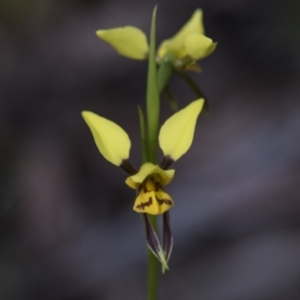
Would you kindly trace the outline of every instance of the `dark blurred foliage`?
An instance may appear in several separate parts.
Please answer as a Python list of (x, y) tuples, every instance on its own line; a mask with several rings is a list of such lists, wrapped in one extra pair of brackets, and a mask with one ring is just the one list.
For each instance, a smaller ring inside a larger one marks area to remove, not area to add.
[[(147, 64), (122, 58), (95, 36), (95, 30), (130, 24), (138, 26), (148, 33), (154, 1), (42, 0), (1, 0), (0, 5), (0, 175), (0, 300), (15, 299), (57, 300), (102, 299), (145, 299), (146, 263), (143, 227), (139, 216), (131, 210), (135, 194), (123, 184), (126, 174), (104, 160), (97, 151), (89, 131), (79, 114), (83, 109), (91, 110), (116, 122), (128, 131), (133, 142), (132, 161), (137, 167), (140, 162), (140, 145), (137, 112), (137, 105), (144, 102)], [(171, 215), (175, 244), (169, 272), (160, 278), (161, 299), (250, 300), (298, 300), (300, 296), (300, 114), (299, 63), (300, 39), (299, 2), (293, 0), (165, 1), (158, 1), (158, 39), (162, 40), (174, 34), (198, 6), (204, 8), (206, 34), (219, 43), (215, 54), (202, 61), (203, 74), (193, 76), (209, 98), (211, 110), (210, 116), (199, 120), (193, 145), (188, 154), (175, 164), (176, 178), (168, 188), (176, 203)], [(181, 107), (196, 98), (176, 76), (172, 79), (171, 87)], [(162, 121), (171, 114), (163, 96)]]

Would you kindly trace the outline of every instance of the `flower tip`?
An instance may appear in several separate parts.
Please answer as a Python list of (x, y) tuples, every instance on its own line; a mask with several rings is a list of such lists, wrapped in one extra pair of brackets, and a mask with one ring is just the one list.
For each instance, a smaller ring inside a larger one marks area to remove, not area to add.
[(161, 271), (164, 275), (167, 269), (168, 270), (169, 270), (169, 266), (166, 264), (168, 263), (164, 264), (162, 263), (161, 267)]
[(194, 11), (193, 16), (196, 17), (194, 16), (201, 17), (202, 17), (203, 13), (203, 10), (199, 8), (198, 8)]
[(92, 115), (96, 115), (95, 114), (89, 111), (82, 111), (81, 114), (86, 123), (88, 124), (89, 120), (92, 116)]
[(161, 250), (159, 253), (159, 258), (161, 259), (159, 259), (162, 265), (162, 273), (164, 274), (166, 270), (169, 270), (168, 264), (164, 253)]
[(168, 270), (169, 270), (169, 268), (167, 264), (162, 264), (162, 274), (165, 274), (165, 271)]
[(96, 30), (96, 32), (95, 32), (98, 37), (102, 38), (103, 34), (104, 34), (104, 30)]
[(193, 102), (194, 104), (195, 109), (199, 110), (199, 114), (200, 113), (202, 108), (204, 104), (204, 100), (205, 102), (204, 98), (201, 98)]
[(96, 30), (95, 32), (98, 37), (103, 40), (107, 42), (108, 42), (107, 40), (109, 36), (110, 32), (110, 29), (104, 30), (106, 29), (98, 29), (100, 30)]

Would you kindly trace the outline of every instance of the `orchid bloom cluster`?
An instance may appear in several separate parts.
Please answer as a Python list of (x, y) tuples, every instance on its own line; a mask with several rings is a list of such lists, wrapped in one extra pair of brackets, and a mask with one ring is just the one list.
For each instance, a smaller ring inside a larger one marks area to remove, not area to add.
[[(215, 49), (217, 44), (211, 39), (205, 36), (205, 32), (202, 19), (203, 14), (201, 9), (197, 9), (184, 26), (171, 38), (163, 41), (159, 47), (157, 53), (157, 60), (158, 64), (162, 64), (164, 60), (171, 60), (175, 69), (184, 70), (190, 70), (199, 71), (200, 69), (196, 61), (204, 58), (211, 54)], [(131, 26), (126, 26), (105, 30), (100, 30), (96, 31), (97, 36), (108, 43), (122, 55), (131, 59), (142, 60), (148, 59), (149, 47), (145, 33), (138, 28)]]
[[(171, 74), (175, 71), (200, 70), (196, 61), (210, 55), (217, 45), (209, 38), (205, 36), (202, 21), (202, 11), (198, 8), (189, 20), (175, 36), (165, 41), (156, 50), (155, 43), (155, 29), (156, 7), (153, 13), (151, 26), (150, 45), (148, 45), (146, 36), (140, 29), (130, 26), (105, 30), (98, 30), (97, 35), (102, 39), (107, 42), (121, 54), (132, 59), (149, 59), (146, 107), (147, 119), (145, 119), (142, 110), (139, 106), (139, 115), (143, 145), (143, 162), (139, 169), (135, 169), (130, 163), (129, 158), (131, 143), (129, 136), (121, 127), (112, 121), (89, 111), (83, 111), (82, 116), (90, 129), (97, 147), (104, 158), (111, 163), (121, 168), (129, 174), (125, 184), (136, 191), (136, 196), (133, 206), (134, 211), (141, 214), (145, 227), (147, 246), (161, 263), (163, 272), (168, 268), (168, 262), (172, 251), (173, 239), (170, 228), (169, 211), (174, 206), (174, 200), (167, 192), (164, 187), (174, 179), (175, 170), (169, 169), (170, 165), (187, 152), (192, 143), (197, 119), (206, 102), (203, 97), (199, 97), (184, 108), (176, 112), (166, 120), (158, 131), (160, 104), (159, 94), (166, 85)], [(163, 234), (161, 243), (156, 233), (153, 216), (162, 215), (163, 219)], [(156, 153), (157, 143), (164, 154), (161, 164), (156, 164)], [(160, 70), (168, 70), (167, 74), (159, 74)]]

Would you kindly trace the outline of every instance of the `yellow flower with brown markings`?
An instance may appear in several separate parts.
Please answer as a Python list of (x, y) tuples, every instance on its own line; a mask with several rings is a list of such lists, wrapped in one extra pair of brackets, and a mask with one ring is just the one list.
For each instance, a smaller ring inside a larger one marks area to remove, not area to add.
[(147, 213), (153, 215), (157, 215), (162, 214), (169, 210), (174, 204), (173, 200), (163, 188), (163, 187), (171, 182), (174, 176), (175, 170), (166, 170), (170, 164), (178, 159), (190, 148), (193, 138), (197, 119), (203, 106), (204, 100), (198, 99), (187, 106), (170, 117), (162, 126), (159, 133), (159, 143), (164, 155), (164, 160), (160, 166), (148, 162), (143, 164), (138, 172), (129, 164), (129, 154), (131, 146), (130, 140), (126, 132), (117, 124), (93, 113), (88, 111), (82, 113), (83, 117), (91, 131), (98, 149), (105, 159), (113, 164), (122, 168), (131, 175), (125, 181), (127, 185), (138, 192), (133, 208), (133, 210), (139, 213)]
[(139, 213), (148, 213), (154, 215), (162, 214), (171, 208), (175, 204), (169, 194), (165, 192), (162, 186), (166, 185), (171, 182), (174, 176), (175, 170), (163, 170), (158, 166), (151, 163), (144, 163), (141, 167), (138, 173), (134, 175), (127, 178), (125, 182), (130, 187), (138, 190), (138, 195), (133, 206), (133, 210)]

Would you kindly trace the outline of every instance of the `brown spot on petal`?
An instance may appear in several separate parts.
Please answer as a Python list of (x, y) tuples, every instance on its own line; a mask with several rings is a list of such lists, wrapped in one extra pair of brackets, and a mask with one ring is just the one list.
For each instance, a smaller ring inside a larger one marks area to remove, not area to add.
[(154, 181), (155, 187), (155, 191), (158, 192), (161, 188), (159, 183), (155, 182)]
[(149, 192), (146, 186), (146, 184), (144, 184), (143, 187), (143, 191), (144, 193), (148, 193)]
[(159, 199), (156, 195), (156, 199), (159, 204), (159, 205), (163, 205), (164, 203), (170, 206), (172, 206), (172, 202), (171, 199), (166, 198), (162, 199)]
[(136, 209), (143, 210), (146, 208), (144, 207), (148, 207), (152, 205), (153, 201), (152, 202), (152, 197), (149, 197), (149, 200), (146, 202), (142, 202), (136, 206)]

